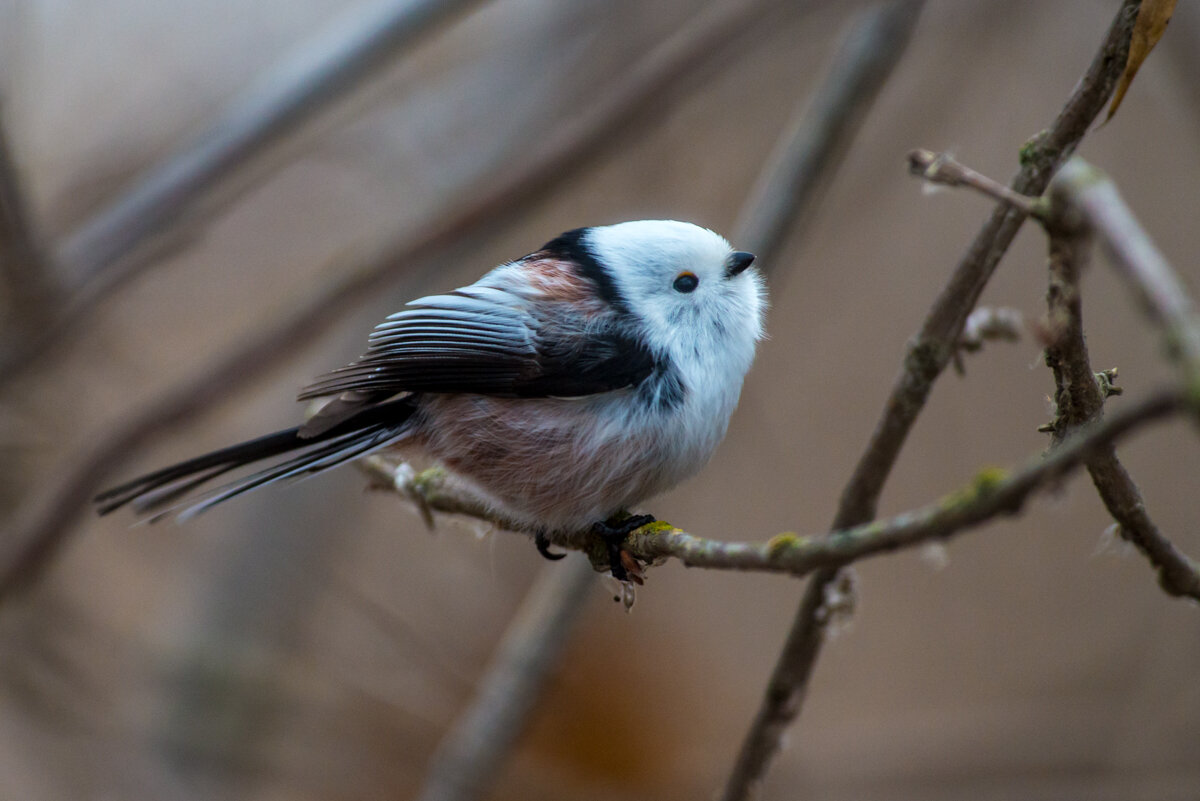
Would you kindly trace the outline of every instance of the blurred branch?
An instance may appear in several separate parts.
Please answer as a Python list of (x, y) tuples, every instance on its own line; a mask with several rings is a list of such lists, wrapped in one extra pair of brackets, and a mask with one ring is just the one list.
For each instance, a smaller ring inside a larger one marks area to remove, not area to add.
[[(865, 13), (851, 28), (833, 58), (826, 77), (817, 88), (815, 95), (797, 114), (787, 133), (780, 139), (749, 196), (733, 229), (735, 243), (757, 254), (780, 254), (786, 236), (796, 236), (820, 194), (818, 190), (844, 159), (864, 119), (905, 50), (924, 0), (900, 0)], [(760, 257), (767, 270), (771, 270), (772, 260)]]
[(0, 280), (4, 281), (8, 295), (5, 299), (11, 316), (4, 327), (11, 340), (18, 340), (17, 331), (24, 337), (46, 318), (49, 307), (57, 292), (33, 229), (18, 168), (7, 133), (3, 112), (5, 107), (0, 102)]
[(1200, 416), (1200, 317), (1187, 289), (1136, 219), (1110, 179), (1100, 171), (1078, 158), (1073, 158), (1064, 167), (1051, 186), (1052, 203), (1061, 204), (1060, 214), (1080, 214), (1104, 244), (1118, 270), (1142, 305), (1143, 310), (1164, 333), (1168, 355), (1181, 368), (1194, 410)]
[(39, 335), (5, 351), (0, 358), (0, 380), (7, 380), (80, 325), (113, 290), (160, 261), (162, 253), (136, 253), (146, 242), (175, 232), (184, 222), (193, 227), (215, 212), (212, 195), (243, 167), (282, 141), (296, 137), (302, 127), (440, 25), (477, 4), (479, 0), (388, 0), (366, 11), (356, 11), (263, 76), (231, 104), (212, 126), (141, 178), (122, 195), (80, 226), (58, 250), (57, 261), (79, 276), (80, 283), (74, 293)]
[(0, 603), (20, 584), (35, 581), (64, 544), (68, 528), (84, 510), (98, 485), (137, 451), (163, 433), (203, 413), (278, 362), (300, 350), (337, 319), (416, 263), (429, 263), (461, 246), (488, 226), (497, 226), (537, 202), (616, 141), (618, 135), (645, 119), (650, 111), (660, 113), (668, 107), (672, 89), (730, 50), (740, 35), (771, 9), (782, 7), (778, 0), (713, 5), (668, 40), (648, 54), (611, 88), (572, 114), (563, 125), (540, 141), (541, 149), (525, 161), (513, 164), (489, 181), (471, 189), (457, 204), (436, 214), (414, 234), (386, 242), (339, 272), (344, 276), (315, 294), (309, 303), (252, 338), (246, 344), (133, 414), (71, 468), (40, 504), (30, 503), (0, 548)]
[[(1074, 158), (1051, 186), (1053, 201), (1045, 223), (1050, 240), (1047, 343), (1044, 356), (1055, 377), (1055, 418), (1049, 426), (1056, 446), (1081, 426), (1102, 417), (1106, 397), (1114, 393), (1115, 370), (1098, 376), (1091, 367), (1083, 327), (1079, 280), (1091, 248), (1091, 229), (1080, 217), (1078, 207), (1073, 205), (1078, 196), (1071, 192)], [(1115, 448), (1110, 444), (1097, 448), (1086, 464), (1102, 501), (1117, 523), (1120, 536), (1135, 546), (1156, 568), (1160, 586), (1170, 595), (1200, 600), (1200, 566), (1188, 558), (1158, 529), (1146, 510), (1139, 488), (1116, 456)]]
[[(841, 497), (832, 528), (838, 530), (864, 524), (876, 516), (879, 497), (907, 436), (924, 406), (934, 382), (957, 353), (965, 321), (1024, 220), (1024, 214), (1005, 203), (992, 213), (937, 298), (914, 339), (910, 342), (904, 364), (871, 437)], [(723, 797), (725, 801), (741, 801), (761, 781), (785, 731), (799, 713), (823, 639), (828, 619), (826, 600), (839, 578), (837, 568), (820, 568), (811, 579)], [(1107, 102), (1123, 70), (1140, 0), (1124, 0), (1099, 50), (1052, 126), (1022, 148), (1022, 167), (1010, 186), (1017, 194), (1041, 196), (1058, 166), (1069, 156)]]
[(563, 565), (545, 566), (509, 626), (469, 708), (456, 721), (436, 751), (424, 786), (418, 798), (422, 801), (466, 801), (484, 795), (524, 728), (544, 685), (549, 678), (588, 599), (595, 590), (595, 573), (585, 559), (572, 555)]

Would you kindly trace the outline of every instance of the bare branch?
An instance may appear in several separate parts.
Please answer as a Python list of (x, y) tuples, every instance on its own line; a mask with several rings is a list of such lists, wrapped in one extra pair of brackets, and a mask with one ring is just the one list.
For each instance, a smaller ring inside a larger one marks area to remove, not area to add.
[(955, 187), (967, 186), (990, 198), (1009, 204), (1026, 215), (1033, 215), (1036, 211), (1037, 198), (1023, 195), (989, 177), (967, 167), (956, 160), (947, 153), (937, 153), (924, 149), (918, 149), (910, 152), (908, 157), (910, 173), (930, 183)]
[[(938, 540), (945, 540), (997, 517), (1016, 514), (1032, 494), (1058, 486), (1060, 479), (1108, 448), (1114, 440), (1147, 423), (1167, 417), (1180, 409), (1183, 401), (1178, 390), (1168, 388), (1116, 414), (1074, 428), (1070, 435), (1046, 454), (1036, 456), (1014, 471), (988, 467), (980, 471), (970, 484), (926, 506), (882, 520), (817, 535), (780, 534), (764, 542), (737, 542), (700, 537), (661, 521), (644, 526), (629, 534), (622, 547), (644, 563), (676, 558), (688, 566), (712, 569), (783, 573), (799, 577), (819, 569), (841, 567), (865, 557)], [(364, 460), (364, 467), (379, 481), (422, 507), (437, 512), (469, 516), (509, 530), (530, 532), (496, 515), (445, 471), (435, 468), (415, 474), (387, 458), (378, 456)], [(590, 552), (604, 567), (606, 557), (602, 541), (587, 529), (553, 537), (555, 545)]]
[[(873, 518), (879, 495), (911, 427), (924, 406), (932, 385), (954, 355), (965, 321), (1006, 250), (1010, 246), (1026, 215), (1005, 204), (994, 211), (965, 253), (948, 283), (944, 286), (909, 347), (904, 366), (885, 405), (885, 411), (842, 497), (838, 515), (839, 522), (849, 525)], [(1022, 168), (1009, 186), (1020, 195), (1035, 196), (1043, 194), (1055, 170), (1075, 148), (1106, 103), (1125, 63), (1131, 29), (1137, 10), (1138, 0), (1126, 0), (1121, 6), (1098, 53), (1052, 126), (1022, 149)]]
[(52, 300), (57, 294), (57, 290), (34, 231), (27, 206), (19, 170), (9, 141), (0, 103), (0, 280), (4, 281), (8, 295), (7, 302), (11, 316), (10, 321), (26, 335), (35, 325), (44, 321)]
[(428, 264), (468, 242), (470, 237), (513, 217), (566, 180), (651, 110), (660, 113), (668, 107), (663, 98), (676, 99), (671, 90), (738, 44), (738, 36), (769, 11), (780, 6), (779, 0), (759, 0), (753, 3), (722, 4), (708, 10), (645, 57), (607, 93), (597, 97), (541, 142), (541, 149), (524, 162), (515, 164), (488, 184), (473, 188), (458, 205), (435, 214), (415, 235), (385, 243), (340, 272), (345, 276), (315, 295), (308, 304), (250, 340), (247, 344), (145, 407), (111, 433), (69, 471), (41, 506), (29, 506), (0, 548), (0, 602), (21, 583), (36, 580), (65, 541), (68, 527), (82, 512), (99, 483), (155, 437), (201, 414), (274, 364), (300, 350), (338, 318), (417, 263)]
[[(879, 497), (900, 451), (936, 380), (957, 352), (966, 319), (1023, 222), (1024, 214), (1005, 204), (992, 214), (945, 285), (911, 344), (902, 369), (878, 423), (842, 495), (832, 528), (841, 530), (865, 523), (876, 516)], [(725, 801), (742, 801), (761, 780), (779, 746), (782, 733), (798, 715), (825, 632), (825, 600), (838, 577), (836, 568), (822, 568), (812, 576), (759, 710), (743, 744), (735, 770), (724, 795)], [(1010, 186), (1017, 194), (1041, 195), (1055, 170), (1077, 145), (1108, 100), (1123, 69), (1140, 0), (1124, 0), (1098, 52), (1050, 129), (1022, 149), (1022, 168)]]
[(586, 560), (574, 554), (562, 565), (546, 566), (525, 599), (505, 634), (469, 708), (457, 719), (434, 755), (430, 771), (419, 797), (420, 801), (465, 801), (483, 796), (518, 739), (539, 696), (591, 594), (595, 592), (595, 573)]
[[(1079, 281), (1091, 247), (1091, 230), (1079, 220), (1073, 194), (1064, 194), (1053, 204), (1045, 225), (1050, 237), (1047, 343), (1044, 359), (1055, 375), (1055, 418), (1048, 427), (1057, 445), (1079, 427), (1102, 416), (1105, 399), (1114, 393), (1115, 370), (1097, 374), (1091, 366), (1083, 328)], [(1102, 446), (1088, 459), (1087, 466), (1102, 501), (1117, 523), (1120, 536), (1132, 544), (1156, 567), (1160, 586), (1170, 595), (1200, 600), (1200, 566), (1188, 558), (1158, 529), (1146, 510), (1140, 490), (1117, 457), (1113, 445)]]
[[(1104, 218), (1108, 239), (1122, 242), (1122, 248), (1109, 244), (1120, 261), (1133, 288), (1154, 320), (1168, 329), (1169, 343), (1185, 342), (1196, 333), (1197, 317), (1183, 286), (1134, 219), (1109, 180), (1076, 157), (1067, 163), (1049, 188), (1053, 203), (1025, 200), (1027, 212), (1040, 217), (1050, 237), (1050, 257), (1046, 362), (1055, 375), (1055, 418), (1040, 429), (1053, 434), (1056, 445), (1080, 425), (1102, 417), (1105, 398), (1122, 393), (1115, 385), (1116, 369), (1096, 373), (1091, 366), (1083, 330), (1079, 282), (1091, 245), (1091, 226), (1097, 218), (1077, 204), (1085, 193)], [(1160, 585), (1168, 594), (1200, 600), (1200, 567), (1163, 535), (1148, 514), (1140, 491), (1110, 445), (1105, 445), (1088, 460), (1088, 470), (1105, 505), (1118, 524), (1119, 535), (1136, 546), (1157, 569)], [(927, 151), (914, 151), (913, 162), (927, 165), (924, 178), (954, 186), (967, 185), (1006, 201), (996, 182), (944, 156), (935, 156)], [(1187, 359), (1182, 347), (1171, 347), (1177, 358)]]
[(654, 523), (631, 537), (626, 547), (639, 558), (675, 556), (689, 566), (741, 570), (760, 570), (803, 575), (818, 568), (843, 566), (860, 558), (934, 540), (944, 540), (998, 516), (1016, 514), (1032, 493), (1056, 486), (1057, 481), (1115, 440), (1145, 422), (1160, 419), (1179, 410), (1182, 401), (1176, 390), (1166, 390), (1094, 424), (1082, 428), (1044, 456), (1039, 456), (1013, 472), (995, 468), (983, 469), (971, 484), (929, 505), (888, 519), (813, 537), (782, 534), (764, 543), (727, 543), (699, 538), (676, 530), (655, 530)]
[(232, 103), (212, 126), (151, 171), (67, 238), (56, 254), (58, 261), (80, 278), (81, 284), (60, 313), (34, 337), (0, 357), (0, 376), (6, 378), (29, 364), (87, 318), (113, 290), (160, 261), (161, 253), (134, 253), (150, 240), (164, 237), (185, 221), (193, 227), (218, 209), (211, 201), (215, 190), (270, 148), (296, 136), (309, 122), (439, 26), (477, 4), (479, 0), (398, 0), (364, 11), (356, 11), (313, 42), (304, 43), (295, 54), (265, 74)]
[(1181, 367), (1194, 406), (1200, 415), (1200, 316), (1185, 286), (1141, 226), (1108, 177), (1079, 158), (1073, 158), (1063, 168), (1051, 187), (1052, 203), (1065, 205), (1060, 214), (1069, 214), (1072, 207), (1078, 210), (1105, 245), (1119, 271), (1139, 300), (1145, 312), (1164, 332), (1169, 356)]

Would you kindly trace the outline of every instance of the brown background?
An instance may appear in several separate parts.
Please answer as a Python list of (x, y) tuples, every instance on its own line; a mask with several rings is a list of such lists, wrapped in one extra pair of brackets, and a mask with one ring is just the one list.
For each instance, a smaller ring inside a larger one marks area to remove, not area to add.
[[(152, 798), (363, 799), (412, 797), (440, 734), (466, 702), (502, 629), (542, 563), (525, 539), (447, 519), (432, 537), (398, 498), (363, 491), (364, 477), (351, 469), (233, 502), (187, 525), (132, 526), (128, 513), (85, 522), (44, 585), (0, 614), (0, 797), (10, 799)], [(764, 798), (905, 799), (1179, 799), (1200, 797), (1200, 609), (1162, 594), (1145, 562), (1105, 536), (1109, 523), (1091, 487), (1078, 477), (1016, 518), (992, 524), (951, 544), (863, 562), (858, 611), (824, 651), (802, 718), (765, 786)], [(491, 164), (513, 158), (699, 9), (700, 3), (494, 1), (387, 70), (378, 81), (240, 182), (241, 192), (201, 235), (118, 295), (71, 345), (4, 393), (0, 416), (5, 511), (47, 489), (114, 422), (240, 343), (331, 279), (341, 256), (393, 232), (415, 229), (465, 192)], [(1050, 122), (1101, 41), (1116, 2), (942, 0), (928, 4), (912, 44), (803, 237), (775, 258), (768, 332), (725, 443), (703, 474), (649, 506), (659, 516), (698, 533), (737, 540), (824, 529), (926, 307), (991, 206), (966, 192), (927, 193), (904, 173), (903, 154), (917, 146), (951, 150), (977, 170), (1007, 179), (1023, 142)], [(629, 616), (598, 577), (594, 601), (495, 798), (711, 798), (729, 769), (802, 590), (787, 578), (687, 570), (674, 564), (654, 570)], [(313, 36), (352, 4), (322, 0), (43, 3), (0, 4), (0, 53), (7, 122), (43, 233), (60, 237), (211, 118), (254, 77)], [(134, 459), (130, 473), (293, 423), (295, 388), (360, 351), (369, 326), (409, 297), (462, 284), (569, 227), (648, 217), (685, 218), (726, 232), (779, 132), (817, 81), (855, 4), (807, 3), (688, 89), (688, 94), (509, 227), (432, 272), (422, 264), (311, 347)], [(1081, 153), (1112, 174), (1167, 256), (1198, 291), (1200, 148), (1200, 12), (1183, 2), (1162, 45), (1142, 70), (1117, 118), (1090, 136)], [(944, 376), (914, 431), (882, 501), (885, 515), (926, 502), (966, 482), (981, 466), (1014, 464), (1044, 446), (1051, 379), (1032, 340), (971, 356), (966, 377)], [(1159, 525), (1193, 556), (1200, 554), (1200, 454), (1194, 430), (1182, 421), (1148, 431), (1120, 449)], [(1085, 322), (1096, 367), (1117, 366), (1130, 396), (1168, 377), (1154, 339), (1102, 259), (1085, 278)], [(1044, 240), (1027, 226), (982, 300), (1038, 318), (1044, 306)]]

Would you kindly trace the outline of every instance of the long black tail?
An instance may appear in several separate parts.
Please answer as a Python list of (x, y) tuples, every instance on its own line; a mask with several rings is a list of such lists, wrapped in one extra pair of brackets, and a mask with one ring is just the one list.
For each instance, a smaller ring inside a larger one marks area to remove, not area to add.
[(241, 467), (292, 452), (296, 455), (197, 496), (194, 503), (182, 505), (178, 514), (181, 520), (198, 514), (224, 501), (261, 486), (283, 479), (321, 472), (368, 453), (404, 436), (405, 427), (415, 408), (411, 396), (372, 406), (313, 437), (302, 436), (300, 427), (288, 429), (225, 448), (158, 470), (102, 492), (93, 499), (101, 516), (130, 503), (140, 513), (158, 509), (182, 498), (212, 479)]

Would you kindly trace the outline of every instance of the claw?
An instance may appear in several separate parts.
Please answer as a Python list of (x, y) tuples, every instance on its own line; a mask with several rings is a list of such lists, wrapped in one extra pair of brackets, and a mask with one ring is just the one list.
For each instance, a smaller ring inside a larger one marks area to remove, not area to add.
[(544, 531), (538, 531), (535, 535), (535, 545), (538, 552), (541, 556), (548, 560), (555, 561), (563, 559), (568, 554), (562, 553), (554, 553), (549, 550), (550, 544)]
[(644, 514), (624, 518), (615, 524), (609, 521), (599, 521), (593, 524), (593, 531), (605, 541), (607, 547), (611, 574), (620, 582), (635, 581), (640, 584), (642, 575), (640, 569), (630, 570), (625, 566), (629, 563), (636, 565), (636, 561), (622, 549), (621, 544), (627, 535), (638, 528), (656, 520), (653, 515)]

